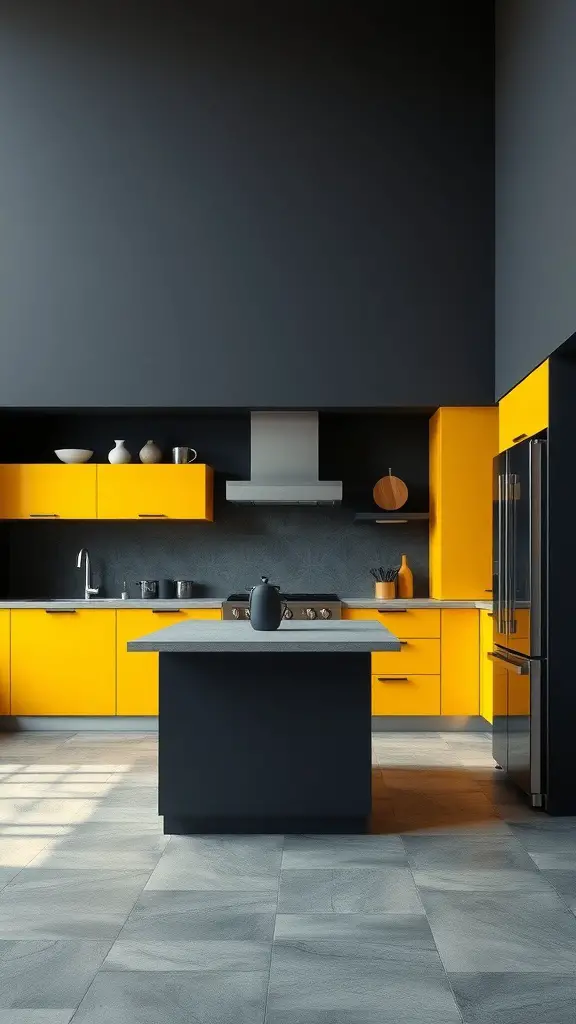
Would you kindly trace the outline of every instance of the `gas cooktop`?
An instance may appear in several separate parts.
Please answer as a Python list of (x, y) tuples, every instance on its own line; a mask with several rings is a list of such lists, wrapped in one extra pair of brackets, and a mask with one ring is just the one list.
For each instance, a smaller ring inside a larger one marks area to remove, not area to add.
[[(333, 593), (280, 593), (281, 598), (285, 605), (284, 618), (288, 620), (293, 619), (303, 619), (307, 620), (341, 618), (341, 602), (337, 594)], [(231, 594), (223, 603), (223, 618), (227, 620), (250, 619), (248, 592)]]

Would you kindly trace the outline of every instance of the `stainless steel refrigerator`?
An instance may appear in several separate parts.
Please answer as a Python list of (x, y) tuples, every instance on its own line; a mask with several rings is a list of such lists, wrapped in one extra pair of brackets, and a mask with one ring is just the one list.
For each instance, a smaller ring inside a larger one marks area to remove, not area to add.
[(533, 438), (522, 441), (494, 459), (494, 569), (493, 586), (494, 608), (494, 645), (490, 656), (494, 667), (493, 755), (496, 762), (518, 786), (527, 793), (534, 807), (546, 807), (546, 727), (547, 645), (546, 641), (547, 525), (547, 436), (545, 432)]

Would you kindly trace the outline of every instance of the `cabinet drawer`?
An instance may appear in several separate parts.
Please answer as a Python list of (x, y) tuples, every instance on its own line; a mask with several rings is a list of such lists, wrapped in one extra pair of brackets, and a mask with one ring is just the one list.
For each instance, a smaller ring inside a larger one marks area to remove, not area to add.
[(436, 639), (424, 639), (420, 638), (403, 641), (400, 652), (381, 651), (372, 653), (372, 673), (380, 675), (427, 674), (439, 675), (440, 671), (440, 641)]
[(398, 609), (394, 610), (364, 609), (358, 609), (343, 609), (343, 618), (354, 620), (369, 619), (379, 621), (395, 635), (401, 639), (419, 637), (440, 638), (440, 611), (435, 609), (410, 609), (406, 610)]
[(440, 675), (410, 675), (400, 678), (396, 678), (392, 675), (372, 675), (372, 715), (440, 715)]

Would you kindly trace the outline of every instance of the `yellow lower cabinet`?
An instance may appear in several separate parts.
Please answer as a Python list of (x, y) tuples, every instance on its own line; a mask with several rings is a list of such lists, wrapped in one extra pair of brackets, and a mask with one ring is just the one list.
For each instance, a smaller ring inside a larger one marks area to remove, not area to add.
[(372, 675), (390, 675), (427, 674), (438, 675), (440, 671), (440, 640), (427, 638), (421, 639), (415, 639), (401, 640), (401, 648), (400, 652), (382, 651), (372, 653)]
[(391, 675), (372, 675), (372, 715), (418, 716), (423, 715), (440, 715), (440, 675), (409, 675), (400, 677)]
[(160, 612), (144, 609), (119, 609), (117, 613), (116, 633), (117, 641), (117, 686), (116, 711), (117, 715), (154, 716), (158, 714), (158, 653), (127, 652), (127, 642), (170, 625), (190, 619), (221, 619), (221, 608), (212, 609), (193, 609), (180, 611)]
[(485, 611), (480, 611), (480, 618), (480, 715), (486, 719), (489, 723), (493, 723), (493, 662), (487, 655), (493, 650), (493, 620), (492, 613)]
[(342, 617), (347, 620), (376, 620), (401, 639), (412, 638), (440, 638), (440, 611), (431, 609), (401, 609), (393, 610), (359, 609), (344, 609)]
[(11, 610), (11, 714), (18, 715), (113, 715), (115, 711), (115, 625), (116, 613), (112, 610), (81, 610), (63, 612), (38, 610)]
[(0, 610), (0, 715), (10, 715), (10, 610)]
[(457, 716), (479, 715), (479, 611), (471, 609), (467, 610), (441, 610), (441, 714)]

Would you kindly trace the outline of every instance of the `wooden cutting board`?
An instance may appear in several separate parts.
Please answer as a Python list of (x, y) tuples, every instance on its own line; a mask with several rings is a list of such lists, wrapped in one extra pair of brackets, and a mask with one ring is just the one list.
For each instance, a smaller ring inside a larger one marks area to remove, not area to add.
[(373, 489), (373, 495), (375, 503), (381, 508), (385, 510), (391, 511), (399, 509), (405, 504), (408, 498), (408, 489), (404, 481), (397, 477), (392, 475), (390, 468), (389, 474), (379, 479)]

